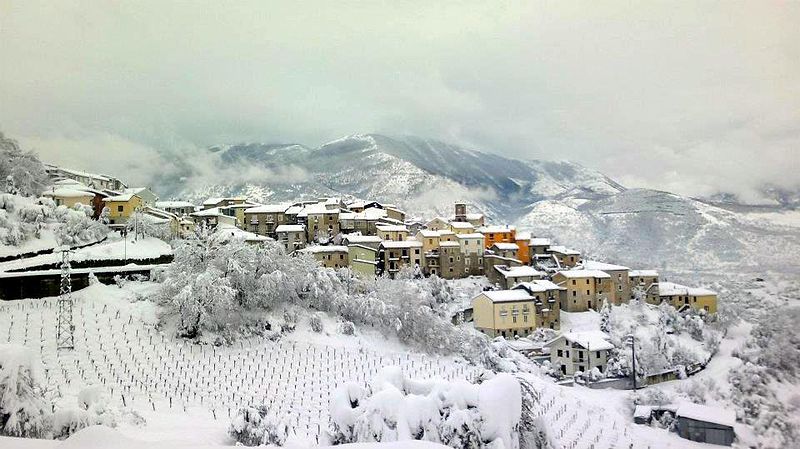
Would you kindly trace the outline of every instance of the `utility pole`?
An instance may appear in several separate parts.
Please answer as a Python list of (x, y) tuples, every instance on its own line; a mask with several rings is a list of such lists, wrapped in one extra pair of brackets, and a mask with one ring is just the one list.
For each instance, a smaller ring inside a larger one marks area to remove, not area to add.
[(58, 301), (57, 332), (57, 349), (74, 349), (73, 301), (71, 295), (72, 290), (71, 281), (71, 269), (69, 257), (70, 250), (67, 248), (62, 250), (60, 294)]

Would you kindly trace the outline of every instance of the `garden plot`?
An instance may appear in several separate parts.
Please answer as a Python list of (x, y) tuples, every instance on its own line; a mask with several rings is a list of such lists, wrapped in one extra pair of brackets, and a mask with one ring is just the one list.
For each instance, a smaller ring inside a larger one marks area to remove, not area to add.
[(49, 386), (54, 395), (71, 400), (84, 385), (103, 385), (116, 405), (144, 411), (181, 413), (227, 420), (240, 407), (250, 405), (266, 405), (279, 415), (287, 417), (298, 433), (314, 436), (329, 423), (328, 411), (330, 394), (339, 385), (347, 381), (356, 381), (365, 385), (385, 366), (398, 366), (411, 378), (473, 379), (479, 372), (478, 368), (461, 362), (416, 354), (381, 351), (379, 345), (366, 348), (282, 340), (276, 342), (261, 338), (242, 340), (231, 346), (193, 345), (160, 333), (155, 327), (155, 308), (147, 301), (131, 303), (121, 297), (132, 296), (127, 287), (96, 285), (74, 294), (75, 351), (56, 351), (55, 339), (57, 298), (0, 303), (0, 341), (25, 345), (38, 351), (43, 361)]

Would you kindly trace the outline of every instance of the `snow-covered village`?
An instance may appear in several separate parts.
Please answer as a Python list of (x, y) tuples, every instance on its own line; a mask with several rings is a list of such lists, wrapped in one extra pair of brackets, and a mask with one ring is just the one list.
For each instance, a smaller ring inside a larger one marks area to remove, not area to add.
[[(797, 88), (778, 84), (800, 66), (775, 56), (796, 49), (798, 5), (748, 3), (648, 5), (483, 4), (273, 3), (204, 3), (194, 12), (171, 2), (104, 3), (76, 1), (44, 5), (0, 3), (0, 58), (0, 103), (0, 447), (25, 449), (261, 447), (371, 449), (623, 449), (800, 448), (800, 196)], [(752, 34), (749, 45), (735, 37), (734, 28)]]

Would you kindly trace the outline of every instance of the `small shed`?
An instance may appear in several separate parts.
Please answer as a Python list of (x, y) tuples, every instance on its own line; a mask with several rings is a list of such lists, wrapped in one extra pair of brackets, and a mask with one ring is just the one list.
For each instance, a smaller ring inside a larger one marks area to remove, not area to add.
[(676, 430), (681, 437), (694, 441), (722, 445), (731, 445), (735, 437), (734, 427), (736, 415), (733, 411), (689, 403), (679, 405), (676, 414)]

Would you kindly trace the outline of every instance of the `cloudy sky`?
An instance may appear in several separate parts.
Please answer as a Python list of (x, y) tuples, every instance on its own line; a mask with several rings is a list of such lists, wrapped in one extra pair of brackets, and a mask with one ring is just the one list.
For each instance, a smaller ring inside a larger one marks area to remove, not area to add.
[(514, 157), (574, 160), (609, 174), (629, 186), (655, 187), (695, 196), (727, 191), (751, 198), (764, 182), (796, 190), (800, 183), (800, 2), (757, 1), (600, 3), (480, 2), (249, 2), (79, 1), (45, 2), (0, 0), (0, 129), (52, 162), (115, 173), (145, 183), (148, 170), (169, 165), (171, 158), (188, 156), (209, 145), (249, 141), (298, 142), (313, 146), (353, 133), (413, 134), (445, 140)]

